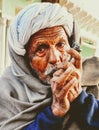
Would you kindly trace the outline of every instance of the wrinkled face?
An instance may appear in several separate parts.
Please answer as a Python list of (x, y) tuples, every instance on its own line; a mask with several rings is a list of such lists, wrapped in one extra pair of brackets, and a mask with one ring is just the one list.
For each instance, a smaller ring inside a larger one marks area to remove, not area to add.
[(43, 83), (47, 83), (48, 85), (50, 82), (51, 77), (52, 79), (52, 75), (50, 71), (51, 70), (52, 71), (53, 67), (54, 69), (56, 65), (62, 62), (68, 58), (69, 56), (66, 51), (67, 50), (70, 48), (69, 41), (68, 43), (68, 38), (62, 26), (57, 26), (49, 28), (48, 28), (41, 30), (33, 35), (30, 40), (29, 43), (29, 49), (28, 47), (27, 54), (29, 59), (29, 63), (32, 69), (37, 73), (38, 77)]

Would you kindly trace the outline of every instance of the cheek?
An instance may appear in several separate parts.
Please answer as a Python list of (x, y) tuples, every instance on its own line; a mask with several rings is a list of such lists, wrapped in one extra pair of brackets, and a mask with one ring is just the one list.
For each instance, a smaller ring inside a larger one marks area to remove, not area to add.
[(42, 72), (41, 73), (45, 71), (47, 65), (47, 61), (46, 57), (38, 57), (37, 56), (33, 57), (33, 58), (30, 64), (32, 65), (30, 66), (38, 72)]

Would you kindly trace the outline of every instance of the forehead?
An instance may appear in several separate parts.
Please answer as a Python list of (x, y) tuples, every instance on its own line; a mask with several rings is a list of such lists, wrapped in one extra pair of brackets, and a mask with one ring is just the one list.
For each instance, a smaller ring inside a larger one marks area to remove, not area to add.
[(66, 36), (66, 33), (63, 27), (61, 26), (53, 26), (55, 27), (51, 27), (43, 29), (35, 33), (33, 36), (34, 39), (38, 37), (51, 37), (62, 36)]

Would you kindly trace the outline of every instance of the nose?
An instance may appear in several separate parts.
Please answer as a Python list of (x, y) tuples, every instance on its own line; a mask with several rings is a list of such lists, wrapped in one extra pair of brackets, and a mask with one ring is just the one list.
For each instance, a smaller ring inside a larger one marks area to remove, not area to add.
[(49, 63), (51, 64), (55, 64), (60, 61), (60, 53), (57, 49), (53, 48), (50, 50)]

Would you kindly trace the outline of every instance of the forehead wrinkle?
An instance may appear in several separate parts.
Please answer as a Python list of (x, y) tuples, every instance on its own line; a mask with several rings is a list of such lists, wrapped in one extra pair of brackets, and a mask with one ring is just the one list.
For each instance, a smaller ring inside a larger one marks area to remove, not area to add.
[[(51, 44), (58, 43), (60, 41), (65, 41), (65, 38), (62, 36), (58, 35), (55, 35), (51, 36), (43, 36), (45, 37), (39, 36), (34, 39), (36, 40), (32, 40), (35, 41), (35, 44), (32, 45), (35, 47), (44, 43), (45, 44), (49, 43), (47, 44), (53, 43)], [(34, 42), (32, 42), (32, 43), (33, 43)]]
[(45, 38), (53, 38), (51, 37), (55, 38), (53, 37), (57, 38), (55, 37), (61, 37), (59, 38), (64, 39), (64, 33), (66, 37), (67, 36), (66, 33), (62, 27), (58, 28), (60, 27), (52, 27), (54, 28), (49, 28), (41, 30), (34, 35), (32, 37), (34, 41), (38, 40), (38, 39), (42, 41), (44, 37)]
[(66, 35), (66, 33), (63, 27), (61, 26), (57, 26), (53, 27), (47, 28), (40, 30), (33, 35), (33, 37), (38, 36), (39, 39), (39, 35), (44, 36), (56, 36), (57, 32), (58, 34), (64, 32)]

